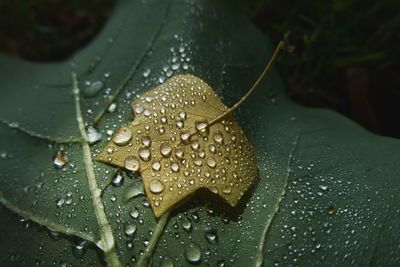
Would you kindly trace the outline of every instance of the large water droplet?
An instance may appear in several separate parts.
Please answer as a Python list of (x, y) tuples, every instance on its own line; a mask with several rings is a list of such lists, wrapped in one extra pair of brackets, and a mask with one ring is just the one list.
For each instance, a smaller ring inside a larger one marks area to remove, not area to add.
[(185, 257), (188, 262), (195, 264), (200, 262), (202, 256), (200, 246), (195, 243), (192, 242), (188, 244), (188, 245), (185, 249)]
[(171, 154), (172, 148), (169, 143), (162, 143), (160, 147), (160, 151), (161, 155), (165, 157), (169, 157)]
[(164, 189), (164, 184), (160, 181), (155, 179), (153, 180), (149, 183), (149, 189), (152, 193), (156, 194), (161, 193)]
[(144, 148), (140, 148), (138, 151), (139, 157), (144, 161), (149, 161), (151, 157), (151, 153), (149, 148), (145, 147)]
[(115, 134), (113, 138), (113, 142), (117, 145), (120, 146), (124, 146), (128, 144), (128, 143), (132, 138), (132, 133), (129, 128), (124, 127), (122, 128), (120, 128)]
[(129, 224), (125, 226), (125, 233), (128, 237), (132, 237), (135, 233), (136, 232), (136, 228), (137, 228), (135, 224)]
[(130, 156), (126, 158), (124, 162), (124, 167), (129, 170), (132, 171), (138, 171), (140, 167), (140, 161), (134, 156)]
[(180, 138), (182, 142), (182, 143), (186, 144), (189, 142), (190, 134), (188, 132), (184, 132), (180, 134)]

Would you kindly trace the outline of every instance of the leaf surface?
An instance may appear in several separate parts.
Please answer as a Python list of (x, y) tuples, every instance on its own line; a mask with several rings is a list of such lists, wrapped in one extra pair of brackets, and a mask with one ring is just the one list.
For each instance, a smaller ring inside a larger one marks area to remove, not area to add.
[[(272, 72), (255, 94), (236, 112), (236, 120), (254, 147), (259, 167), (259, 179), (234, 209), (222, 201), (200, 192), (193, 199), (171, 213), (164, 225), (158, 224), (143, 191), (140, 177), (132, 173), (118, 172), (113, 168), (92, 160), (106, 146), (114, 131), (132, 121), (130, 104), (136, 97), (176, 74), (192, 74), (207, 82), (226, 106), (231, 106), (244, 94), (260, 73), (272, 50), (268, 41), (227, 1), (121, 1), (105, 28), (91, 44), (76, 54), (73, 60), (56, 64), (35, 64), (1, 56), (0, 79), (3, 83), (3, 96), (0, 100), (0, 152), (0, 199), (4, 206), (33, 223), (78, 240), (88, 240), (92, 245), (85, 255), (85, 261), (100, 265), (109, 259), (104, 252), (107, 233), (113, 233), (114, 252), (122, 265), (134, 265), (146, 255), (151, 258), (153, 266), (173, 263), (176, 267), (197, 264), (201, 266), (320, 265), (396, 265), (400, 260), (399, 159), (400, 144), (398, 140), (373, 135), (341, 116), (329, 111), (303, 108), (294, 104), (285, 97), (282, 83), (276, 72)], [(2, 211), (2, 231), (14, 231), (16, 236), (2, 235), (2, 260), (9, 264), (17, 255), (19, 262), (32, 262), (32, 251), (38, 251), (39, 243), (25, 241), (28, 234)], [(75, 89), (79, 89), (81, 114), (86, 127), (92, 125), (101, 135), (101, 141), (89, 145), (78, 128)], [(71, 239), (50, 240), (40, 231), (28, 231), (47, 247), (63, 247)], [(38, 253), (37, 259), (43, 262), (61, 261), (66, 254)], [(60, 169), (54, 168), (54, 160), (64, 150), (67, 163)], [(99, 218), (105, 218), (110, 229), (105, 232), (99, 226)], [(66, 263), (76, 263), (74, 256), (66, 259)], [(156, 248), (147, 253), (146, 246)], [(101, 204), (92, 200), (100, 198)]]

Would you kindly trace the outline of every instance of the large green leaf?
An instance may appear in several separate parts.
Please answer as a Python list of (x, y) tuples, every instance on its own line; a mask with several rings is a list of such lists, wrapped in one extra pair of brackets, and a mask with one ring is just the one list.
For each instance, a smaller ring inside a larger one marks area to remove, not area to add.
[[(150, 254), (153, 266), (167, 265), (184, 266), (194, 264), (205, 266), (338, 265), (397, 265), (400, 261), (400, 209), (399, 202), (400, 166), (400, 141), (373, 135), (337, 114), (319, 109), (307, 109), (294, 104), (285, 97), (282, 83), (274, 70), (257, 92), (237, 111), (237, 118), (256, 150), (260, 172), (259, 179), (236, 209), (230, 208), (219, 199), (211, 199), (200, 194), (171, 214), (164, 229), (158, 225), (144, 195), (133, 196), (134, 190), (140, 189), (140, 177), (122, 172), (124, 184), (111, 182), (115, 169), (91, 160), (107, 142), (109, 132), (132, 120), (129, 103), (139, 94), (153, 87), (169, 76), (178, 73), (191, 73), (208, 82), (227, 105), (231, 105), (243, 95), (257, 77), (272, 51), (270, 43), (227, 1), (149, 1), (121, 1), (102, 33), (87, 47), (81, 50), (71, 61), (54, 64), (37, 64), (1, 56), (0, 75), (3, 96), (0, 101), (0, 200), (5, 208), (1, 208), (1, 266), (64, 264), (102, 265), (107, 260), (112, 264), (119, 261), (124, 265), (133, 265), (142, 257), (146, 247), (155, 243), (158, 230), (162, 230), (158, 245)], [(102, 134), (102, 140), (88, 148), (79, 131), (76, 112), (77, 104), (81, 107), (85, 125), (95, 125)], [(54, 168), (53, 158), (62, 148), (65, 152), (69, 163), (61, 169)], [(101, 242), (109, 232), (115, 237), (116, 249), (106, 247), (113, 242)], [(94, 205), (92, 199), (98, 192), (96, 188), (101, 190), (100, 201)], [(81, 93), (79, 103), (72, 90), (79, 88)], [(114, 112), (106, 111), (111, 102), (118, 106)], [(73, 247), (87, 253), (74, 253)], [(18, 216), (25, 219), (18, 223)]]

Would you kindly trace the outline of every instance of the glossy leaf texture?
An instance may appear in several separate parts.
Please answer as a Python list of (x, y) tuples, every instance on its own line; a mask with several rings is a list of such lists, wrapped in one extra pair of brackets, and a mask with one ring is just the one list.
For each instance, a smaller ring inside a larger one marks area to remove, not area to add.
[[(0, 78), (3, 96), (0, 100), (0, 149), (1, 251), (1, 266), (16, 266), (37, 264), (88, 265), (104, 265), (106, 260), (99, 223), (99, 211), (104, 204), (104, 213), (115, 239), (116, 253), (121, 264), (133, 266), (141, 259), (146, 246), (154, 245), (157, 228), (157, 221), (144, 194), (143, 184), (137, 174), (121, 171), (93, 160), (109, 141), (114, 131), (133, 120), (130, 104), (138, 94), (142, 94), (176, 74), (192, 74), (207, 82), (228, 107), (241, 98), (258, 76), (272, 52), (272, 44), (228, 1), (149, 1), (121, 1), (103, 30), (93, 42), (67, 62), (47, 64), (30, 63), (5, 56), (0, 56)], [(152, 266), (198, 266), (349, 265), (396, 265), (400, 260), (400, 193), (399, 141), (373, 135), (347, 119), (330, 111), (300, 107), (287, 99), (282, 82), (274, 70), (257, 90), (235, 114), (236, 120), (254, 147), (259, 167), (259, 179), (234, 209), (206, 192), (197, 193), (191, 200), (171, 213), (157, 245), (150, 255)], [(80, 103), (89, 141), (92, 165), (99, 191), (93, 190), (88, 174), (89, 162), (77, 123), (76, 102), (73, 91), (80, 88)], [(93, 205), (93, 195), (100, 196), (101, 204)]]

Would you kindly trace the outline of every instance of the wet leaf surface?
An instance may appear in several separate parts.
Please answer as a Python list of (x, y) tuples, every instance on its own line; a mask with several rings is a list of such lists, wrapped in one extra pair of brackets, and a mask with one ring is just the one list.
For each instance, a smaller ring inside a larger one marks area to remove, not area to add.
[[(400, 261), (399, 236), (399, 185), (400, 169), (398, 165), (400, 141), (373, 135), (337, 114), (327, 111), (300, 107), (287, 100), (279, 77), (275, 71), (236, 113), (235, 118), (254, 148), (259, 169), (259, 181), (251, 187), (234, 208), (204, 192), (199, 192), (188, 202), (171, 212), (164, 225), (156, 220), (137, 173), (121, 171), (94, 160), (120, 127), (132, 121), (131, 102), (174, 75), (191, 74), (207, 82), (226, 106), (231, 106), (240, 99), (258, 76), (273, 50), (267, 40), (226, 1), (122, 1), (101, 34), (70, 61), (57, 64), (33, 64), (2, 56), (0, 70), (3, 96), (0, 100), (0, 190), (2, 230), (2, 265), (12, 265), (15, 258), (30, 265), (35, 260), (45, 263), (62, 262), (75, 265), (81, 256), (57, 251), (61, 247), (73, 246), (75, 238), (90, 242), (83, 264), (103, 265), (106, 259), (111, 265), (134, 265), (147, 255), (154, 266), (188, 266), (195, 264), (202, 266), (342, 265), (395, 265)], [(42, 230), (25, 229), (17, 216), (22, 216), (41, 229), (45, 228), (69, 237), (56, 240), (47, 237)], [(51, 249), (32, 257), (32, 252), (40, 251), (40, 245)], [(83, 118), (78, 129), (77, 118)]]

